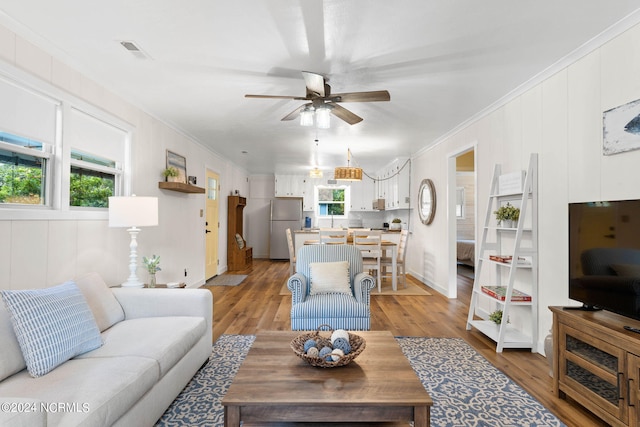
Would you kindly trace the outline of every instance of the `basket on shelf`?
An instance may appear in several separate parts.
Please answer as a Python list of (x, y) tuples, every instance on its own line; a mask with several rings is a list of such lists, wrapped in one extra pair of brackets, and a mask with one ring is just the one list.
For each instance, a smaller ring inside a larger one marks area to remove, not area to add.
[[(313, 366), (327, 368), (345, 366), (355, 359), (365, 348), (366, 344), (363, 338), (355, 334), (348, 332), (349, 342), (351, 349), (349, 353), (343, 356), (333, 354), (331, 355), (339, 358), (334, 362), (330, 357), (327, 361), (326, 356), (322, 357), (309, 355), (305, 353), (304, 345), (307, 340), (312, 339), (316, 341), (318, 349), (327, 346), (331, 346), (331, 336), (333, 329), (328, 325), (320, 325), (316, 331), (302, 334), (293, 339), (290, 345), (295, 354), (303, 360)], [(320, 334), (321, 328), (328, 328), (329, 337), (325, 337)]]

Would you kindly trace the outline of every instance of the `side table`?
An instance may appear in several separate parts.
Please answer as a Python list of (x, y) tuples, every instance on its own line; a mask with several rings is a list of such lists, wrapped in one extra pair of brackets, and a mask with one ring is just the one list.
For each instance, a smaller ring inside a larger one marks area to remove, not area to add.
[[(186, 288), (186, 284), (181, 282), (179, 285), (171, 288), (168, 288), (167, 284), (156, 284), (155, 288), (173, 289)], [(120, 288), (123, 286), (119, 285), (115, 285), (117, 286), (111, 286), (116, 288)], [(148, 285), (149, 284), (144, 284), (143, 288), (149, 288)], [(140, 289), (138, 288), (130, 288), (133, 289)]]

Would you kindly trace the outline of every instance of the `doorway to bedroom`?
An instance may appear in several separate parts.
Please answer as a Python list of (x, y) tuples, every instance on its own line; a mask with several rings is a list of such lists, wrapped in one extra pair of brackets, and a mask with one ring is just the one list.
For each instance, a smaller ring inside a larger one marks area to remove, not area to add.
[(470, 145), (451, 155), (449, 163), (448, 179), (448, 193), (450, 197), (449, 210), (449, 242), (451, 250), (449, 272), (450, 270), (449, 291), (450, 297), (456, 297), (461, 286), (467, 287), (472, 286), (475, 275), (475, 256), (476, 226), (477, 209), (476, 204), (476, 159), (475, 144)]
[(457, 274), (474, 279), (475, 255), (476, 212), (475, 201), (476, 188), (475, 175), (475, 151), (471, 150), (456, 157), (456, 261)]

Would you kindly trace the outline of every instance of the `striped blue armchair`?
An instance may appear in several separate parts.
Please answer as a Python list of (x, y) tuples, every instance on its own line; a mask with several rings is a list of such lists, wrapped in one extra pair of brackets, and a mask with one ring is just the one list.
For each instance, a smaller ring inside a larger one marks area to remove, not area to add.
[[(375, 285), (375, 280), (369, 275), (363, 272), (362, 256), (359, 249), (351, 245), (307, 245), (300, 249), (296, 258), (296, 273), (289, 278), (287, 285), (292, 294), (291, 322), (292, 330), (316, 330), (320, 324), (328, 324), (334, 329), (357, 330), (370, 330), (370, 291)], [(349, 275), (351, 290), (351, 294), (341, 293), (335, 293), (311, 294), (311, 263), (334, 262), (346, 260), (349, 264)]]

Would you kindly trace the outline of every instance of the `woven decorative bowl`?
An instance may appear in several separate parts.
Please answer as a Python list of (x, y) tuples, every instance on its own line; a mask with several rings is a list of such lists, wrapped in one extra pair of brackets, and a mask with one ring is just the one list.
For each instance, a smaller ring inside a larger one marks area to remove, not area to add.
[[(330, 360), (326, 360), (327, 356), (323, 357), (307, 355), (304, 350), (304, 344), (307, 340), (312, 339), (316, 341), (319, 349), (327, 345), (331, 347), (331, 342), (330, 338), (333, 331), (329, 325), (320, 325), (316, 331), (299, 335), (291, 341), (291, 348), (297, 356), (311, 365), (317, 367), (330, 368), (344, 366), (348, 364), (356, 358), (365, 348), (366, 344), (363, 338), (349, 332), (349, 343), (351, 347), (351, 351), (347, 355), (341, 356), (333, 354), (332, 355), (340, 358), (336, 361)], [(321, 335), (321, 328), (329, 327), (328, 333), (329, 337), (325, 337)]]

